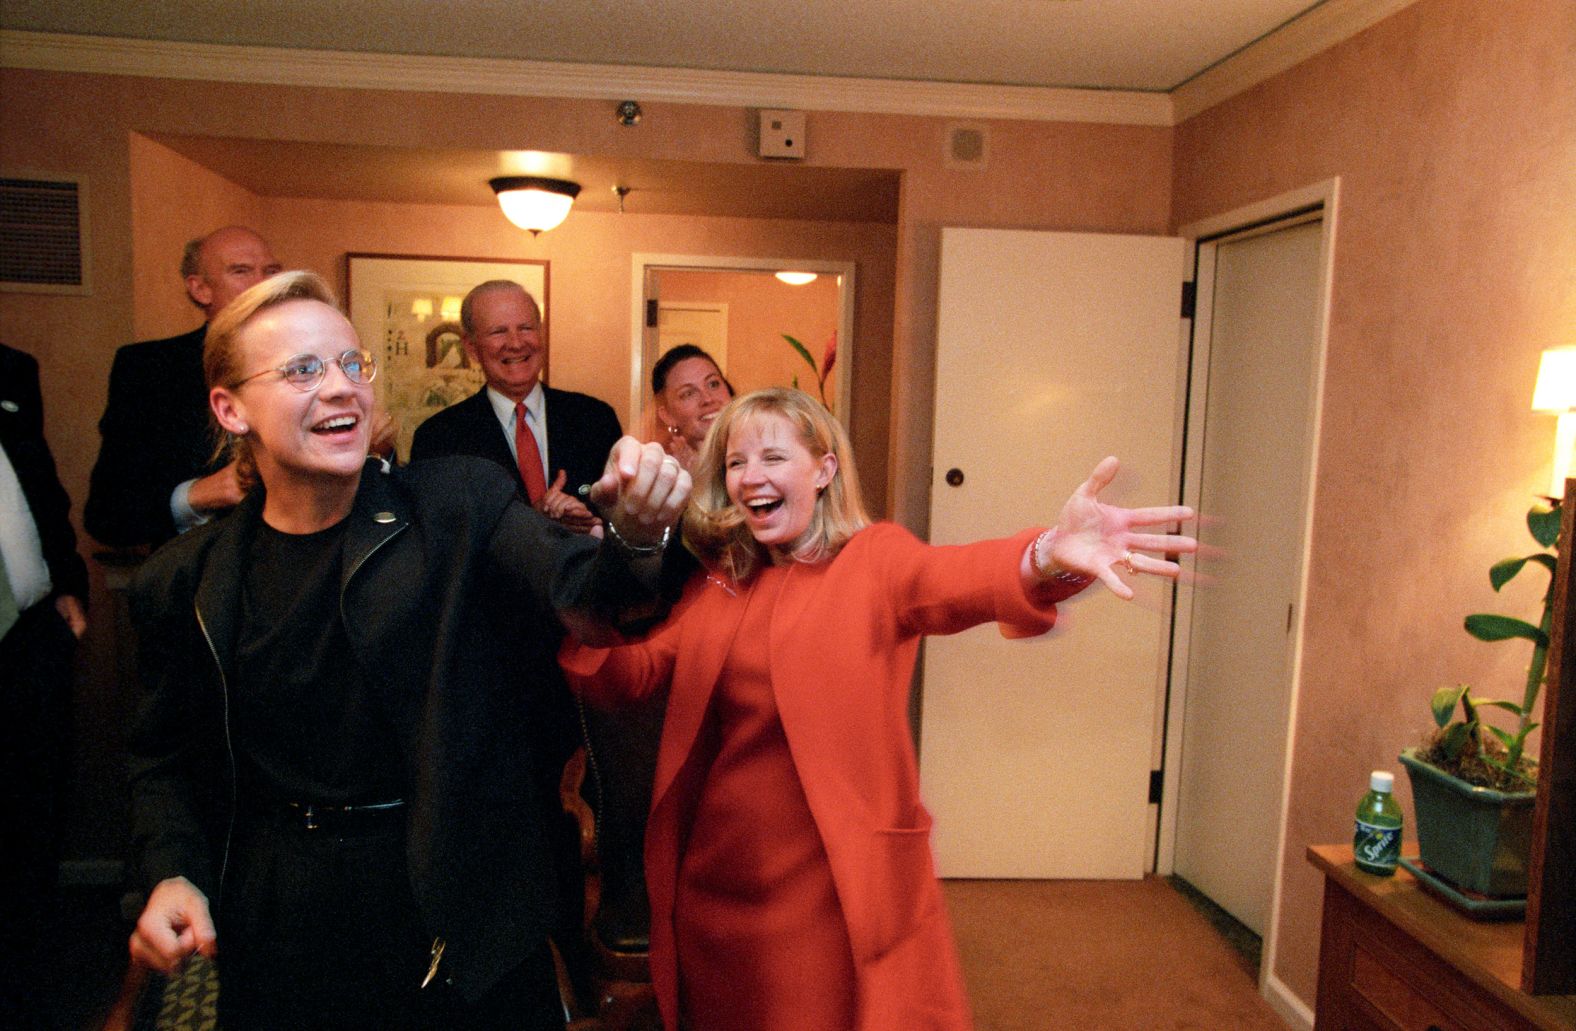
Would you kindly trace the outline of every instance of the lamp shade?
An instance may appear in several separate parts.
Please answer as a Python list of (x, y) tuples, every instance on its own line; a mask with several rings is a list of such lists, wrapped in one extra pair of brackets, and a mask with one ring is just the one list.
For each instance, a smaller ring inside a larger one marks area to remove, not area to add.
[(536, 233), (556, 227), (567, 217), (573, 202), (580, 191), (580, 184), (568, 180), (530, 176), (508, 176), (489, 179), (489, 184), (495, 192), (504, 214), (511, 222), (523, 229)]
[(817, 273), (801, 271), (784, 270), (774, 273), (777, 279), (789, 285), (806, 285), (818, 278)]
[(1542, 352), (1532, 405), (1533, 411), (1559, 413), (1576, 410), (1576, 346), (1549, 349)]

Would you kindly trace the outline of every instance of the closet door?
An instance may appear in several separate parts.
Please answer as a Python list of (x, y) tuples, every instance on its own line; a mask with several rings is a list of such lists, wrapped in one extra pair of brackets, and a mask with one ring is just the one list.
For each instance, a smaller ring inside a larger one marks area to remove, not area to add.
[[(1185, 252), (1180, 238), (945, 228), (942, 235), (931, 522), (934, 544), (964, 542), (1054, 522), (1061, 504), (1102, 457), (1117, 454), (1124, 466), (1103, 500), (1129, 506), (1171, 504), (1175, 498), (1185, 321), (1179, 316)], [(1169, 630), (1170, 582), (1142, 578), (1135, 601), (1122, 602), (1098, 585), (1063, 606), (1059, 625), (1042, 639), (1007, 642), (993, 625), (926, 642), (920, 740), (922, 789), (936, 820), (934, 840), (939, 872), (946, 877), (1061, 878), (1138, 878), (1146, 871), (1152, 822), (1148, 801)]]

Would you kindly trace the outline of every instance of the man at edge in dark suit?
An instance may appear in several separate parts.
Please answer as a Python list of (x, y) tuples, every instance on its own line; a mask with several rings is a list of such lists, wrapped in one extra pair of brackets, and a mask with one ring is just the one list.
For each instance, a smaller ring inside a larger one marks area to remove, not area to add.
[(70, 504), (44, 436), (41, 393), (36, 360), (22, 352), (0, 344), (0, 714), (0, 826), (6, 835), (4, 877), (0, 881), (0, 939), (8, 943), (1, 952), (0, 1026), (31, 1027), (39, 1015), (27, 995), (40, 984), (40, 944), (53, 936), (53, 901), (61, 850), (68, 773), (74, 650), (86, 627), (87, 574), (68, 515)]
[(186, 244), (180, 269), (190, 301), (204, 313), (204, 325), (180, 336), (126, 345), (117, 351), (111, 371), (107, 405), (100, 423), (101, 449), (92, 472), (84, 514), (84, 526), (98, 541), (113, 547), (153, 547), (239, 503), (243, 494), (233, 463), (217, 466), (212, 461), (214, 442), (210, 428), (202, 352), (208, 321), (243, 290), (282, 270), (266, 241), (250, 229), (230, 225)]
[[(599, 479), (610, 450), (622, 433), (617, 417), (610, 405), (588, 395), (546, 387), (539, 381), (547, 350), (541, 337), (539, 304), (520, 286), (509, 280), (492, 280), (473, 288), (461, 304), (463, 343), (469, 358), (482, 368), (487, 385), (476, 394), (431, 416), (416, 429), (411, 448), (412, 460), (460, 454), (489, 457), (510, 470), (536, 508), (572, 530), (600, 534), (600, 522), (579, 499), (578, 488)], [(539, 493), (527, 482), (517, 441), (534, 441), (545, 488)]]

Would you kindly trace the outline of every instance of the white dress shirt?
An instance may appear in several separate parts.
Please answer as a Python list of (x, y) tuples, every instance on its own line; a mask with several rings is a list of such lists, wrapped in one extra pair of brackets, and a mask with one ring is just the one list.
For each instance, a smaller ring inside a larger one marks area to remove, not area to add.
[(4, 573), (9, 580), (18, 610), (23, 611), (43, 600), (51, 592), (52, 584), (34, 517), (13, 466), (4, 448), (0, 445), (0, 554), (4, 561)]
[[(538, 381), (524, 399), (527, 422), (536, 440), (541, 464), (547, 484), (551, 485), (554, 475), (548, 464), (548, 430), (545, 407), (545, 395), (542, 384)], [(485, 392), (500, 422), (508, 447), (518, 466), (518, 457), (515, 440), (515, 402), (489, 386)]]

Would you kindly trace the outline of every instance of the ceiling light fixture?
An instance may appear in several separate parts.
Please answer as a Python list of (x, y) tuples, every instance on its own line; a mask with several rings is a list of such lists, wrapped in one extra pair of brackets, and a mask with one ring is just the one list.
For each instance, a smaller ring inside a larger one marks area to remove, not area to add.
[(562, 179), (532, 176), (506, 176), (489, 179), (489, 184), (496, 194), (503, 213), (512, 223), (535, 234), (554, 228), (563, 222), (581, 188), (578, 183)]
[(810, 272), (785, 270), (775, 273), (775, 277), (786, 284), (796, 286), (808, 284), (818, 278), (816, 273)]

